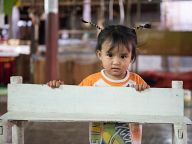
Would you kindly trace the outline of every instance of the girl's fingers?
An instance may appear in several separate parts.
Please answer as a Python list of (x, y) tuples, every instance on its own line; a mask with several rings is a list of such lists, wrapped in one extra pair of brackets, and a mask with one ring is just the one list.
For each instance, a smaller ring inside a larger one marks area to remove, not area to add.
[(49, 82), (47, 82), (46, 85), (50, 86)]
[(61, 85), (59, 81), (56, 81), (56, 83), (55, 87), (57, 88)]
[(140, 85), (139, 90), (142, 91), (144, 90), (144, 85)]
[(56, 87), (56, 80), (53, 80), (52, 83), (52, 87)]
[(60, 80), (51, 80), (53, 81), (49, 81), (47, 84), (48, 86), (52, 88), (56, 88), (60, 87), (60, 85), (64, 84), (64, 81)]
[(149, 85), (145, 84), (143, 84), (142, 87), (141, 91), (142, 89), (142, 91), (149, 88)]
[(53, 88), (57, 87), (57, 83), (56, 80), (52, 80), (54, 81), (49, 81), (47, 84), (48, 86)]
[(50, 81), (46, 84), (51, 87), (53, 86), (53, 82), (51, 81)]
[(142, 86), (142, 90), (148, 89), (147, 88), (147, 84), (143, 84)]
[(140, 85), (136, 85), (133, 87), (137, 90), (135, 91), (144, 91), (146, 89), (150, 88), (150, 86), (146, 84), (142, 84)]
[(135, 85), (136, 92), (137, 91), (142, 91), (142, 85)]
[(139, 85), (135, 85), (134, 88), (135, 86), (136, 91), (139, 91)]
[(139, 85), (138, 87), (138, 91), (143, 91), (144, 89), (144, 85)]
[(61, 85), (64, 84), (64, 81), (60, 80), (58, 80)]

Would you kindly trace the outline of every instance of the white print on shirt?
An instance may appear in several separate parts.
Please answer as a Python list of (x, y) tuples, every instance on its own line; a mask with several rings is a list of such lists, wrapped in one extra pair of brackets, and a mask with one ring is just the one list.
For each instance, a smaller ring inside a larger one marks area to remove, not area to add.
[(126, 85), (126, 87), (132, 87), (136, 85), (136, 82), (131, 80), (130, 79)]
[(115, 126), (116, 132), (110, 139), (110, 140), (109, 144), (112, 144), (116, 135), (119, 135), (122, 139), (124, 142), (124, 144), (132, 144), (131, 136), (130, 131), (130, 129), (126, 126), (117, 126), (116, 128)]

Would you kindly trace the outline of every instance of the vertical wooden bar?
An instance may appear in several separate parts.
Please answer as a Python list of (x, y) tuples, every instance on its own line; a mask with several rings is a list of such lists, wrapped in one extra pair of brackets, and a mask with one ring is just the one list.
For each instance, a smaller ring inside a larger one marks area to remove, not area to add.
[(127, 0), (126, 2), (127, 4), (126, 17), (126, 24), (127, 26), (131, 26), (131, 9), (132, 1), (131, 0)]
[(187, 144), (187, 125), (185, 124), (174, 124), (173, 127), (174, 131), (173, 132), (173, 144)]
[(11, 129), (12, 127), (12, 123), (6, 120), (7, 121), (2, 121), (3, 128), (2, 126), (3, 130), (3, 132), (2, 139), (3, 139), (2, 142), (3, 140), (3, 144), (12, 144), (12, 133)]
[(181, 89), (183, 89), (183, 81), (172, 81), (172, 88)]
[[(172, 143), (175, 144), (187, 144), (187, 125), (181, 122), (182, 123), (173, 124), (172, 140)], [(183, 87), (183, 81), (172, 81), (172, 88), (178, 89), (182, 89)]]
[(44, 0), (45, 10), (46, 16), (47, 14), (46, 21), (46, 79), (47, 81), (55, 79), (57, 79), (58, 70), (57, 59), (58, 40), (58, 0)]
[[(7, 133), (9, 137), (12, 136), (12, 144), (24, 144), (24, 128), (22, 126), (22, 122), (18, 122), (16, 121), (14, 122), (13, 122), (11, 126), (8, 126), (8, 132), (11, 132), (12, 130), (12, 133)], [(20, 76), (12, 76), (10, 79), (10, 83), (13, 84), (19, 84), (23, 83), (23, 78)], [(8, 110), (9, 112), (9, 108), (8, 106)], [(9, 121), (8, 123), (10, 123)]]
[(137, 0), (137, 5), (136, 18), (137, 19), (136, 23), (140, 23), (141, 17), (141, 0)]
[[(3, 144), (12, 144), (12, 123), (10, 121), (6, 120), (4, 120), (3, 122), (2, 120), (2, 125), (3, 133), (2, 138)], [(22, 77), (20, 76), (14, 76), (10, 78), (10, 82), (11, 84), (22, 83)]]
[(23, 80), (21, 76), (14, 76), (10, 77), (10, 83), (13, 84), (19, 84), (23, 83)]
[(1, 119), (0, 122), (0, 144), (3, 144), (3, 124)]
[(17, 121), (13, 123), (12, 130), (12, 144), (24, 144), (24, 122), (20, 121), (20, 122)]

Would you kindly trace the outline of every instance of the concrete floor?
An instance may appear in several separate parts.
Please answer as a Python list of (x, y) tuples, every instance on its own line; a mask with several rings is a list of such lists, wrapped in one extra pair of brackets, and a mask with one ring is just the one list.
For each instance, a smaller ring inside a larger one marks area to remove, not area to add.
[[(88, 144), (88, 123), (49, 123), (31, 122), (26, 126), (25, 131), (25, 144)], [(172, 142), (172, 126), (168, 124), (147, 124), (143, 125), (143, 131), (142, 144), (171, 144)], [(6, 112), (6, 98), (2, 99), (2, 97), (0, 97), (0, 115), (1, 115)], [(188, 144), (192, 144), (192, 126), (188, 126)], [(185, 111), (185, 115), (192, 119), (192, 108), (186, 108)]]

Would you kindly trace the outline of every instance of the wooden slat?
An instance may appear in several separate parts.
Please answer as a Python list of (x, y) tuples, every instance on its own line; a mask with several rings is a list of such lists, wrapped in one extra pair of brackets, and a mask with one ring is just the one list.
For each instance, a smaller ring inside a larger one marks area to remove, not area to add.
[(93, 114), (88, 114), (90, 115), (84, 114), (79, 114), (75, 113), (71, 114), (55, 113), (41, 113), (23, 112), (8, 112), (1, 117), (1, 119), (8, 120), (25, 120), (43, 122), (90, 122), (97, 121), (110, 122), (108, 121), (115, 122), (129, 122), (148, 123), (161, 123), (170, 124), (177, 123), (192, 124), (191, 120), (185, 117), (179, 116), (147, 116), (139, 115), (141, 116), (129, 115), (124, 115), (118, 114), (114, 115), (104, 114), (99, 115)]
[(151, 88), (142, 92), (138, 92), (134, 89), (125, 87), (85, 87), (64, 85), (59, 88), (53, 89), (45, 85), (25, 84), (9, 84), (8, 89), (8, 112), (21, 112), (44, 113), (51, 113), (72, 114), (87, 115), (87, 116), (92, 114), (97, 115), (103, 115), (107, 114), (112, 115), (124, 115), (163, 116), (183, 116), (183, 89), (179, 89), (161, 88), (163, 89)]

